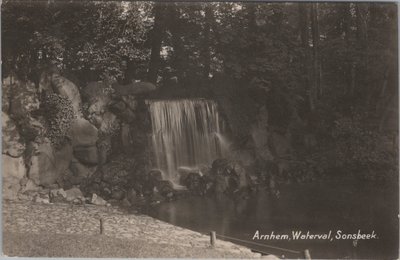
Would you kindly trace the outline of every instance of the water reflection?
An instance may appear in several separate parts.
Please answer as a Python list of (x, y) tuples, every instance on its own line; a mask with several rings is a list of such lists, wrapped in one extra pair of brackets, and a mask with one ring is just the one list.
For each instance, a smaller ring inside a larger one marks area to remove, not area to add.
[[(265, 189), (261, 189), (247, 200), (234, 201), (224, 196), (218, 198), (208, 197), (188, 197), (169, 203), (162, 203), (154, 207), (148, 214), (170, 223), (205, 233), (214, 230), (219, 234), (226, 235), (246, 240), (251, 240), (256, 230), (264, 234), (270, 232), (291, 234), (292, 230), (309, 230), (315, 233), (341, 229), (347, 232), (355, 232), (359, 229), (368, 232), (375, 230), (380, 236), (379, 240), (359, 241), (355, 248), (352, 240), (345, 240), (330, 242), (321, 240), (283, 241), (260, 241), (264, 243), (298, 250), (311, 249), (313, 258), (342, 258), (351, 257), (357, 253), (358, 257), (369, 258), (389, 259), (397, 257), (398, 238), (397, 233), (398, 228), (397, 217), (398, 208), (396, 190), (380, 189), (376, 187), (366, 186), (360, 189), (355, 189), (351, 186), (339, 185), (324, 185), (314, 184), (309, 186), (299, 185), (287, 185), (281, 188), (281, 194), (278, 199)], [(279, 255), (281, 252), (273, 252)], [(288, 257), (298, 257), (293, 255)]]

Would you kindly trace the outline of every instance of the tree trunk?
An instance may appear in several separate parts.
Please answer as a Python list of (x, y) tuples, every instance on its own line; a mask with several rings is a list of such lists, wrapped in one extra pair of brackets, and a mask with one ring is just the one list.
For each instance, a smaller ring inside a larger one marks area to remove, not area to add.
[(312, 84), (310, 84), (312, 76), (311, 69), (311, 62), (309, 42), (309, 23), (308, 14), (309, 4), (305, 3), (298, 3), (299, 19), (299, 29), (298, 29), (300, 37), (301, 44), (303, 51), (303, 56), (305, 67), (304, 71), (304, 75), (302, 84), (308, 93), (308, 97), (309, 109), (312, 114), (315, 109), (315, 102), (313, 93), (314, 93), (313, 89), (314, 89)]
[(312, 95), (313, 95), (315, 99), (321, 97), (322, 93), (321, 82), (321, 70), (320, 61), (319, 38), (319, 33), (318, 10), (318, 3), (312, 3), (311, 6), (311, 19), (312, 35), (313, 49), (312, 47), (313, 53), (313, 90), (311, 94)]
[(343, 90), (343, 94), (353, 96), (355, 87), (355, 75), (356, 77), (355, 69), (355, 65), (353, 61), (354, 60), (350, 60), (350, 56), (352, 51), (352, 44), (350, 39), (351, 35), (351, 3), (343, 3), (338, 10), (343, 16), (341, 20), (343, 25), (342, 24), (342, 29), (344, 33), (344, 40), (346, 44), (346, 51), (347, 57), (344, 74), (346, 81), (346, 83)]
[(308, 17), (307, 4), (305, 3), (300, 3), (298, 4), (299, 18), (299, 22), (298, 29), (300, 37), (301, 44), (303, 48), (308, 48)]
[[(367, 20), (369, 8), (369, 4), (361, 3), (356, 3), (355, 6), (356, 14), (357, 36), (357, 46), (359, 50), (360, 54), (360, 61), (357, 66), (356, 70), (357, 76), (356, 90), (360, 89), (359, 93), (364, 94), (366, 105), (369, 106), (372, 96), (373, 91), (372, 86), (368, 83), (370, 82), (369, 78), (368, 51), (368, 26)], [(370, 22), (376, 22), (372, 11), (370, 19)], [(361, 92), (361, 88), (365, 89), (364, 93)]]
[(163, 37), (165, 30), (163, 15), (164, 8), (162, 4), (157, 1), (154, 5), (154, 11), (155, 15), (153, 28), (150, 34), (151, 42), (151, 53), (148, 73), (147, 77), (148, 81), (149, 81), (155, 84), (157, 83), (158, 73), (160, 65), (160, 54), (162, 42)]
[(209, 4), (207, 4), (205, 8), (205, 14), (204, 35), (204, 44), (202, 52), (203, 60), (203, 77), (208, 78), (211, 71), (211, 25), (214, 19), (213, 12)]
[(185, 57), (184, 48), (181, 36), (182, 36), (181, 28), (181, 22), (177, 8), (179, 8), (175, 5), (171, 4), (168, 11), (170, 22), (168, 26), (169, 30), (171, 33), (173, 52), (171, 63), (173, 68), (175, 71), (179, 82), (183, 81), (185, 77), (185, 61), (184, 63)]

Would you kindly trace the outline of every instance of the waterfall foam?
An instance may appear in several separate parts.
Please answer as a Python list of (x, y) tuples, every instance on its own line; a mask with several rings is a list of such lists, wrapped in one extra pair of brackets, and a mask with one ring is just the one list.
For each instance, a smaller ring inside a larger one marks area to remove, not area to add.
[(183, 166), (190, 167), (197, 167), (203, 164), (210, 164), (214, 159), (225, 156), (228, 147), (222, 143), (223, 129), (219, 116), (217, 105), (214, 101), (201, 99), (184, 99), (182, 100), (149, 100), (148, 102), (152, 125), (152, 146), (153, 150), (155, 167), (163, 171), (168, 179), (172, 180), (176, 180), (178, 176), (178, 168)]

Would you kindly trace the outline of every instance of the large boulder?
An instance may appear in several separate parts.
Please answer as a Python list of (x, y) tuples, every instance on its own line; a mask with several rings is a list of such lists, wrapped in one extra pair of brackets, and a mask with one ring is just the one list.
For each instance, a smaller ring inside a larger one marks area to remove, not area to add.
[(2, 152), (3, 154), (7, 154), (13, 157), (17, 157), (21, 156), (24, 152), (25, 148), (25, 146), (24, 142), (19, 133), (15, 123), (14, 122), (6, 113), (2, 112)]
[(53, 71), (49, 71), (42, 74), (41, 79), (39, 85), (42, 90), (53, 92), (69, 99), (72, 103), (73, 108), (76, 115), (81, 115), (81, 110), (82, 100), (79, 91), (78, 87), (68, 79), (62, 76), (57, 72)]
[(18, 191), (21, 189), (20, 182), (24, 177), (26, 173), (25, 163), (22, 157), (18, 158), (14, 158), (6, 155), (2, 155), (2, 164), (3, 186), (2, 190), (3, 194), (3, 199), (8, 199), (13, 200), (17, 199)]
[(123, 96), (130, 95), (137, 95), (147, 93), (156, 90), (156, 86), (153, 84), (149, 82), (136, 82), (126, 85), (113, 84), (112, 86), (118, 96), (119, 95)]
[(29, 168), (29, 178), (33, 180), (36, 184), (45, 186), (49, 186), (57, 182), (58, 178), (59, 179), (69, 166), (72, 159), (72, 146), (68, 143), (63, 146), (57, 150), (53, 148), (49, 141), (46, 139), (42, 143), (38, 144), (30, 144), (36, 146), (33, 150), (33, 154), (30, 159)]
[(127, 95), (129, 96), (122, 96), (122, 99), (131, 110), (134, 111), (137, 109), (138, 105), (138, 101), (136, 97), (131, 95)]
[(91, 176), (94, 170), (80, 163), (77, 159), (73, 158), (69, 167), (72, 173), (72, 178), (71, 182), (74, 184), (78, 184), (82, 183), (85, 179)]
[(82, 163), (88, 165), (95, 165), (99, 163), (99, 156), (98, 149), (96, 145), (91, 145), (93, 146), (83, 146), (75, 147), (73, 153), (75, 157), (76, 158)]
[(74, 187), (74, 188), (69, 189), (65, 191), (66, 195), (66, 200), (69, 201), (74, 201), (76, 199), (81, 199), (83, 198), (83, 194), (79, 188)]
[(85, 119), (81, 117), (77, 117), (73, 121), (68, 134), (71, 138), (73, 147), (82, 146), (91, 146), (95, 145), (98, 139), (98, 132), (97, 128), (90, 123), (90, 122)]

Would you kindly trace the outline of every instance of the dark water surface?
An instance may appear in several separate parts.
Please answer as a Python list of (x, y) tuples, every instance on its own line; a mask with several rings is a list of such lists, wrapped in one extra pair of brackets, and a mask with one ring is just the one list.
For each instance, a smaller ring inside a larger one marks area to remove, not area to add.
[[(398, 259), (398, 189), (396, 185), (391, 188), (383, 188), (377, 185), (369, 184), (346, 184), (345, 183), (294, 184), (280, 186), (280, 199), (272, 199), (267, 190), (263, 188), (249, 200), (234, 204), (231, 200), (226, 198), (218, 200), (214, 198), (189, 196), (172, 202), (166, 202), (153, 206), (145, 213), (156, 218), (185, 228), (204, 233), (214, 230), (217, 234), (262, 244), (275, 246), (297, 251), (310, 250), (312, 258), (353, 258)], [(374, 231), (377, 235), (377, 239), (367, 240), (358, 240), (355, 247), (353, 239), (341, 240), (333, 239), (339, 229), (343, 234), (356, 233), (360, 229), (362, 234)], [(303, 255), (251, 244), (246, 242), (230, 241), (247, 246), (259, 252), (270, 253), (287, 258), (299, 258)], [(322, 234), (332, 232), (333, 241), (320, 239), (314, 240), (309, 239), (297, 240), (292, 239), (292, 231), (302, 231), (304, 235), (308, 231), (312, 234)], [(288, 234), (291, 240), (252, 240), (257, 229), (260, 234), (270, 235), (272, 231), (276, 234)]]

